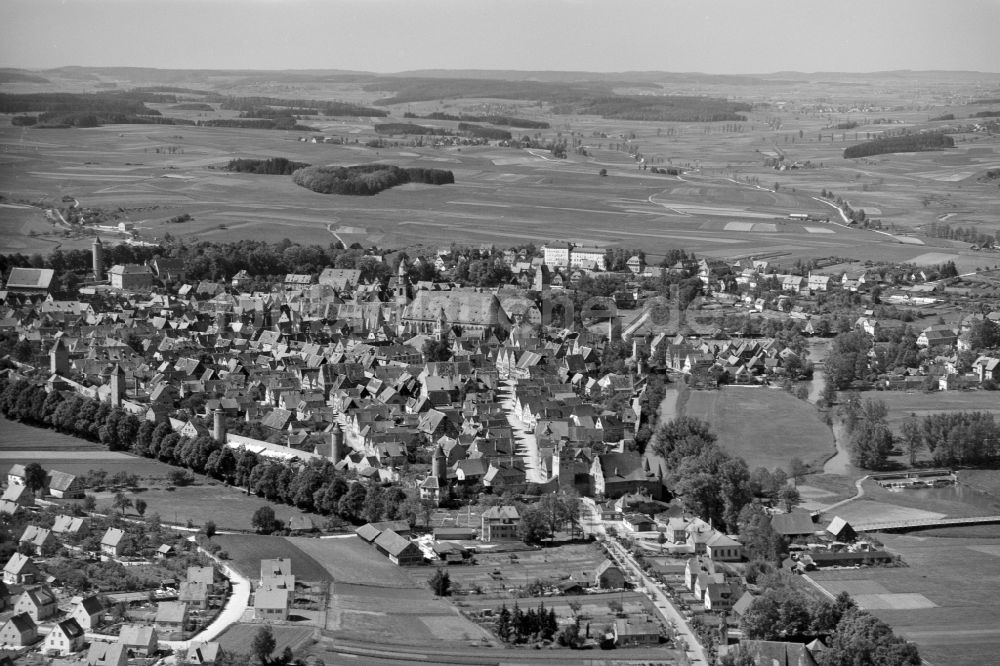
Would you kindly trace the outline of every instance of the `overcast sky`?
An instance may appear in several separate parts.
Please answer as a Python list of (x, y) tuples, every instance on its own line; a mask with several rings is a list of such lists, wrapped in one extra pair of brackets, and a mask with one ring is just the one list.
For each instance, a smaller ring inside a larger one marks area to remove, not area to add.
[(71, 65), (177, 68), (344, 69), (389, 72), (427, 68), (623, 71), (628, 70), (696, 71), (714, 73), (764, 73), (778, 71), (864, 71), (918, 69), (1000, 71), (1000, 0), (487, 0), (0, 0), (0, 67), (44, 68)]

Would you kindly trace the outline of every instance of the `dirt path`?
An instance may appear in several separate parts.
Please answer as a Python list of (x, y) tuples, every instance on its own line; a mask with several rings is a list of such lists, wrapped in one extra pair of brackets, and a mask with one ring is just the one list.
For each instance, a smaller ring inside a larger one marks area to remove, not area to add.
[(834, 421), (832, 428), (834, 436), (837, 453), (824, 464), (823, 472), (826, 474), (833, 474), (845, 476), (853, 476), (855, 472), (850, 460), (849, 437), (842, 422), (839, 419)]

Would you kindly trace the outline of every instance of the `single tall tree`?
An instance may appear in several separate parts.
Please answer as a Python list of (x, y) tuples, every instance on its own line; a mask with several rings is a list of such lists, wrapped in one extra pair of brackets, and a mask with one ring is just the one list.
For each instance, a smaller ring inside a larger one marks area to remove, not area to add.
[(27, 489), (37, 494), (46, 487), (47, 474), (38, 462), (33, 462), (25, 465), (25, 485)]

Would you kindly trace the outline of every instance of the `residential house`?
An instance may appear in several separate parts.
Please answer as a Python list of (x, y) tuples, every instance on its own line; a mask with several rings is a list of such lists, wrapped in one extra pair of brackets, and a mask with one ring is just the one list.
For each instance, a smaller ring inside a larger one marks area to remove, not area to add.
[(616, 565), (610, 560), (605, 560), (595, 571), (594, 586), (603, 589), (620, 589), (625, 587), (626, 581), (626, 577), (621, 568)]
[(74, 607), (70, 615), (86, 631), (91, 631), (101, 624), (104, 611), (104, 607), (99, 597), (95, 595), (81, 599)]
[(56, 595), (45, 585), (36, 587), (26, 588), (17, 599), (14, 605), (14, 613), (27, 613), (36, 622), (46, 619), (56, 614), (58, 610)]
[(100, 543), (101, 553), (106, 556), (112, 558), (117, 558), (121, 555), (124, 545), (124, 538), (125, 534), (123, 530), (116, 528), (108, 528), (103, 537)]
[(769, 666), (773, 664), (784, 666), (817, 666), (817, 662), (806, 645), (802, 643), (796, 643), (775, 641), (749, 640), (744, 639), (740, 644), (743, 651), (750, 656), (754, 664), (765, 664)]
[(619, 647), (630, 647), (655, 645), (659, 643), (661, 634), (659, 625), (644, 615), (625, 618), (619, 618), (615, 620), (613, 630), (615, 645)]
[(188, 648), (186, 658), (187, 662), (193, 666), (210, 666), (216, 662), (222, 655), (222, 651), (220, 643), (212, 641), (207, 642), (191, 642)]
[(19, 540), (19, 545), (26, 545), (31, 548), (36, 556), (41, 556), (44, 551), (56, 545), (56, 539), (50, 530), (33, 525), (28, 525)]
[(160, 602), (155, 617), (154, 622), (155, 626), (158, 630), (166, 633), (183, 631), (188, 619), (188, 604), (179, 602)]
[(741, 561), (743, 554), (742, 544), (720, 532), (717, 532), (706, 541), (706, 552), (711, 559), (717, 561)]
[(519, 539), (520, 517), (516, 508), (512, 506), (492, 506), (484, 512), (481, 519), (481, 541), (492, 541), (515, 540)]
[(84, 519), (80, 517), (74, 517), (66, 515), (58, 515), (55, 520), (54, 524), (51, 531), (56, 534), (76, 534), (81, 530), (84, 524)]
[(136, 291), (147, 290), (151, 288), (153, 284), (153, 274), (149, 267), (143, 264), (120, 264), (112, 267), (108, 273), (110, 286), (115, 289), (130, 291)]
[(128, 666), (128, 651), (123, 643), (119, 642), (113, 643), (92, 642), (89, 647), (86, 658), (86, 666)]
[(255, 592), (253, 609), (255, 618), (270, 621), (284, 621), (288, 619), (289, 601), (289, 589), (274, 587), (260, 588)]
[(996, 382), (1000, 380), (1000, 358), (996, 358), (987, 356), (979, 356), (973, 364), (973, 370), (978, 374), (980, 383), (988, 380)]
[(3, 582), (6, 584), (30, 584), (35, 582), (41, 573), (30, 557), (15, 551), (5, 565), (3, 575)]
[(276, 558), (274, 559), (265, 559), (260, 561), (260, 580), (261, 584), (268, 579), (292, 575), (292, 562), (290, 558)]
[(146, 657), (155, 654), (158, 648), (158, 633), (155, 627), (151, 626), (135, 624), (128, 624), (121, 627), (119, 634), (119, 642), (129, 651), (138, 656)]
[(66, 656), (72, 653), (82, 650), (84, 646), (85, 636), (84, 630), (75, 619), (70, 618), (55, 624), (45, 638), (40, 650), (45, 654), (50, 655)]
[(208, 608), (210, 591), (207, 585), (202, 582), (197, 582), (185, 581), (180, 583), (178, 594), (178, 601), (188, 604), (189, 607), (204, 610)]
[(36, 623), (28, 613), (20, 613), (14, 615), (0, 627), (0, 645), (7, 646), (24, 646), (34, 644), (38, 639), (38, 628)]
[(706, 611), (717, 612), (727, 612), (731, 610), (735, 600), (733, 587), (727, 582), (722, 583), (709, 583), (704, 592), (703, 603)]
[(12, 483), (5, 490), (2, 496), (0, 496), (0, 500), (22, 507), (29, 507), (34, 505), (35, 501), (35, 496), (33, 492), (29, 490), (26, 486)]
[[(208, 590), (209, 594), (216, 592), (215, 584), (215, 569), (211, 566), (192, 566), (187, 569), (186, 578), (188, 582), (199, 583), (204, 585)], [(290, 570), (290, 560), (289, 562), (289, 572)]]

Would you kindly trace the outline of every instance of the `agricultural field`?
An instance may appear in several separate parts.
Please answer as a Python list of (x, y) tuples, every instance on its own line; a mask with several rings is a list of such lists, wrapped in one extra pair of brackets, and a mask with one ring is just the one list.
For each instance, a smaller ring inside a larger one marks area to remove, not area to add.
[(326, 580), (363, 585), (415, 587), (416, 583), (407, 576), (405, 568), (395, 566), (371, 547), (352, 534), (348, 536), (337, 536), (332, 538), (318, 539), (302, 537), (290, 537), (286, 540), (292, 547), (304, 553), (314, 561), (324, 568)]
[(39, 428), (0, 417), (0, 474), (5, 475), (12, 464), (38, 462), (46, 469), (56, 469), (81, 476), (91, 469), (105, 469), (109, 477), (119, 472), (125, 472), (145, 478), (161, 479), (176, 468), (157, 461), (131, 455), (126, 453), (109, 451), (102, 445), (44, 428)]
[[(652, 260), (669, 248), (682, 247), (717, 259), (765, 255), (775, 260), (831, 256), (862, 260), (892, 260), (931, 264), (953, 259), (962, 271), (1000, 263), (1000, 255), (919, 234), (923, 225), (942, 220), (987, 231), (995, 228), (1000, 206), (990, 185), (976, 179), (1000, 163), (993, 138), (964, 134), (955, 148), (943, 152), (888, 155), (872, 160), (844, 160), (842, 149), (883, 127), (861, 123), (855, 136), (829, 134), (828, 115), (771, 109), (751, 112), (744, 123), (641, 122), (559, 114), (530, 102), (503, 100), (513, 114), (550, 122), (552, 129), (536, 133), (546, 140), (572, 131), (587, 154), (570, 151), (565, 159), (555, 159), (545, 150), (483, 146), (439, 147), (411, 144), (411, 136), (384, 137), (391, 145), (367, 148), (377, 123), (402, 122), (404, 111), (464, 113), (498, 100), (466, 98), (388, 106), (389, 118), (309, 118), (317, 132), (150, 125), (121, 125), (71, 130), (14, 128), (0, 117), (0, 191), (5, 206), (56, 203), (69, 194), (86, 207), (123, 208), (143, 240), (154, 241), (165, 234), (206, 239), (252, 238), (326, 244), (338, 240), (394, 247), (416, 244), (544, 242), (557, 239), (602, 246), (643, 247)], [(404, 185), (371, 197), (339, 197), (309, 192), (285, 177), (228, 173), (222, 168), (231, 158), (279, 156), (316, 165), (378, 163), (451, 169), (456, 184), (444, 186)], [(12, 248), (24, 252), (88, 246), (90, 238), (54, 227), (39, 208), (2, 207), (0, 225)], [(816, 197), (827, 188), (883, 220), (886, 233), (847, 228), (832, 207)], [(351, 83), (316, 83), (293, 87), (297, 97), (349, 100), (368, 105), (383, 94)], [(829, 88), (782, 81), (763, 95), (829, 97)], [(631, 146), (640, 146), (647, 164), (683, 168), (682, 177), (644, 171), (621, 149), (627, 136)], [(197, 120), (232, 117), (233, 111), (182, 110), (151, 104), (168, 116)], [(777, 150), (804, 167), (780, 172), (764, 166), (762, 153)], [(926, 124), (927, 114), (901, 110), (892, 114), (904, 127)], [(748, 89), (711, 85), (699, 93), (746, 98)], [(820, 221), (805, 224), (788, 220), (791, 212), (809, 213)], [(337, 138), (345, 144), (299, 142), (309, 136)], [(194, 219), (179, 224), (166, 221), (184, 212)], [(455, 131), (456, 122), (420, 121)], [(844, 88), (862, 94), (868, 84), (853, 82)], [(234, 88), (226, 94), (258, 94)]]
[[(281, 655), (286, 647), (291, 649), (293, 653), (298, 654), (303, 648), (317, 640), (318, 632), (310, 627), (294, 627), (278, 625), (271, 625), (276, 644), (272, 655)], [(229, 628), (217, 639), (224, 651), (231, 654), (238, 653), (247, 654), (257, 631), (264, 625), (258, 624), (235, 624)]]
[(835, 452), (832, 432), (822, 421), (814, 406), (782, 390), (753, 387), (726, 387), (713, 391), (691, 391), (683, 408), (685, 416), (701, 418), (709, 422), (717, 435), (720, 446), (731, 454), (743, 457), (751, 468), (762, 466), (772, 469), (778, 467), (787, 468), (790, 459), (797, 456), (807, 464), (821, 463)]
[(995, 602), (1000, 586), (1000, 537), (994, 525), (992, 538), (982, 536), (973, 538), (902, 535), (879, 535), (889, 551), (902, 555), (905, 566), (897, 568), (881, 567), (812, 572), (808, 575), (833, 594), (846, 590), (853, 594), (858, 602), (892, 626), (896, 632), (917, 643), (922, 656), (931, 664), (992, 664), (1000, 647), (1000, 611)]
[(292, 575), (303, 581), (319, 582), (333, 580), (326, 568), (286, 539), (278, 536), (219, 534), (212, 538), (229, 556), (229, 563), (246, 577), (256, 581), (260, 576), (260, 560), (267, 559), (287, 558), (292, 560)]
[(883, 401), (888, 409), (888, 422), (897, 432), (900, 424), (912, 414), (920, 417), (931, 414), (958, 411), (988, 411), (993, 413), (996, 417), (1000, 417), (1000, 393), (988, 391), (938, 391), (929, 393), (900, 391), (881, 391), (864, 394), (863, 398)]

